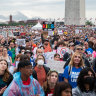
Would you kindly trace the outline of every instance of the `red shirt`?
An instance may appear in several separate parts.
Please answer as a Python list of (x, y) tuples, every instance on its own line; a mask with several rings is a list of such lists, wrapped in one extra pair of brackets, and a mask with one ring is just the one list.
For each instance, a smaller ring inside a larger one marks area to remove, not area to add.
[(48, 96), (53, 96), (54, 89), (50, 89), (51, 92), (46, 95)]
[(30, 83), (30, 76), (27, 81), (23, 81), (21, 82), (25, 85), (29, 85)]

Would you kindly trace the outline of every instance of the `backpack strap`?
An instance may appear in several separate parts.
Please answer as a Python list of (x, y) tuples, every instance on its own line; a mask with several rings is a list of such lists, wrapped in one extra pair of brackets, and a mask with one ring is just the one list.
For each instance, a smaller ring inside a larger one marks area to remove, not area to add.
[(69, 64), (68, 73), (70, 75), (72, 71), (72, 66), (70, 65)]
[(82, 66), (81, 69), (84, 69), (85, 67), (86, 66)]

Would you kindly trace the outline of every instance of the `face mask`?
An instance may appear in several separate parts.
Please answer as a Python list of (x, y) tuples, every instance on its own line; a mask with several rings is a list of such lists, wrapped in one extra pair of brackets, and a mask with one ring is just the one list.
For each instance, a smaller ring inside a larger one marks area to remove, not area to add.
[(41, 59), (42, 60), (38, 60), (37, 63), (39, 65), (44, 65), (44, 61)]
[(20, 53), (23, 54), (24, 54), (24, 52)]

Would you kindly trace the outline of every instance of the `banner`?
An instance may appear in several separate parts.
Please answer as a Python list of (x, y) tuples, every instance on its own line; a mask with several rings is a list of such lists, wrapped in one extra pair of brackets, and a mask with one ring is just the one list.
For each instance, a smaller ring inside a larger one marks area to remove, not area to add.
[(49, 30), (53, 31), (54, 29), (54, 22), (43, 22), (43, 30), (48, 31)]

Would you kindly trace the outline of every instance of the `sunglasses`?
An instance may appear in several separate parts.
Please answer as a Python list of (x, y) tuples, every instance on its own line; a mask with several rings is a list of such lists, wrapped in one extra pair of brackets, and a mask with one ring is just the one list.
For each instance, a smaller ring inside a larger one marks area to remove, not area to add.
[(84, 50), (81, 48), (77, 48), (77, 50)]

